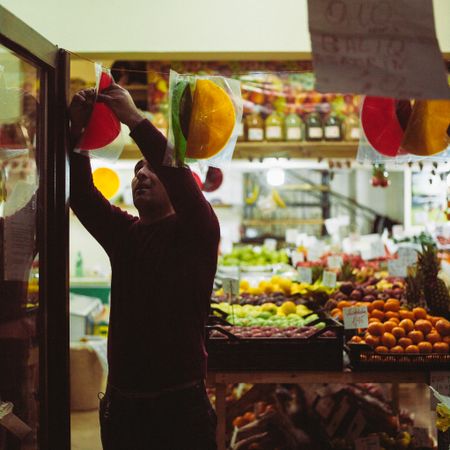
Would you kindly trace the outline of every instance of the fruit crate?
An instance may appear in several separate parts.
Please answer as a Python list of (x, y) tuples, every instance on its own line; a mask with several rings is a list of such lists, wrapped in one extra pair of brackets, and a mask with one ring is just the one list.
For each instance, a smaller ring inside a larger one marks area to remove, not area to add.
[[(339, 371), (343, 369), (343, 326), (333, 319), (322, 315), (318, 321), (325, 322), (326, 327), (304, 337), (239, 337), (227, 330), (227, 327), (216, 325), (208, 326), (207, 350), (208, 354), (208, 370), (253, 371), (310, 370)], [(215, 329), (219, 336), (210, 336)]]
[(418, 370), (447, 370), (450, 366), (450, 354), (430, 353), (415, 353), (411, 354), (403, 353), (385, 353), (381, 354), (377, 353), (367, 344), (359, 344), (347, 343), (345, 347), (350, 359), (351, 368), (356, 371), (374, 371), (378, 370), (382, 371), (389, 370), (393, 371)]

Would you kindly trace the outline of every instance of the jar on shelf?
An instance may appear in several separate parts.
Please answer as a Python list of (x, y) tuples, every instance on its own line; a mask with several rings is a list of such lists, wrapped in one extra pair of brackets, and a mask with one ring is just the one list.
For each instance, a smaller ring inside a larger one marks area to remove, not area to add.
[(297, 141), (302, 141), (304, 133), (303, 132), (304, 125), (302, 120), (298, 114), (296, 114), (294, 106), (289, 110), (289, 114), (286, 116), (285, 123), (285, 140), (290, 142)]
[(264, 140), (264, 121), (259, 113), (255, 112), (247, 115), (245, 123), (245, 132), (246, 140), (250, 142), (260, 142)]
[(306, 116), (305, 125), (305, 139), (308, 141), (321, 141), (323, 138), (323, 129), (322, 120), (320, 114), (316, 112), (311, 112)]
[(324, 132), (324, 136), (326, 141), (342, 141), (343, 136), (342, 133), (342, 125), (341, 121), (335, 113), (331, 112), (327, 116), (323, 124)]
[(282, 113), (278, 111), (274, 111), (265, 119), (265, 136), (267, 141), (272, 142), (282, 141), (284, 133), (283, 134), (284, 126), (284, 118)]
[(344, 135), (346, 141), (359, 141), (361, 134), (360, 122), (358, 116), (353, 113), (347, 116), (344, 121), (344, 131), (345, 129)]

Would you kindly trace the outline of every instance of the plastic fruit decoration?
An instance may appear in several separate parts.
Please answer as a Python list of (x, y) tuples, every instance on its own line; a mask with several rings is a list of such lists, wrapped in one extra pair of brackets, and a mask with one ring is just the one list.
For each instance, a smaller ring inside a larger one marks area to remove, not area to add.
[(223, 181), (223, 175), (222, 171), (218, 168), (209, 166), (208, 169), (205, 180), (203, 184), (202, 190), (206, 192), (212, 192), (218, 189), (221, 185)]
[(210, 80), (198, 79), (196, 83), (192, 104), (192, 110), (190, 119), (186, 153), (187, 158), (200, 159), (208, 159), (220, 152), (227, 144), (232, 134), (236, 122), (234, 106), (229, 96), (225, 90)]
[[(120, 122), (111, 110), (103, 103), (95, 102), (90, 119), (79, 144), (80, 150), (96, 150), (101, 149), (114, 141), (120, 133), (121, 129)], [(101, 92), (112, 84), (112, 78), (109, 73), (102, 71), (97, 92)]]
[(120, 180), (117, 174), (114, 170), (105, 167), (101, 167), (93, 171), (93, 180), (94, 184), (98, 190), (102, 193), (105, 198), (109, 200), (114, 197), (117, 193), (119, 189), (120, 185)]
[(406, 152), (420, 156), (429, 156), (441, 152), (447, 148), (450, 143), (448, 133), (448, 129), (450, 125), (450, 100), (416, 100), (413, 107), (411, 115), (401, 146)]
[(385, 156), (394, 157), (397, 155), (404, 133), (401, 124), (397, 115), (397, 103), (395, 99), (390, 98), (366, 96), (362, 105), (361, 122), (364, 133), (369, 143), (376, 151)]

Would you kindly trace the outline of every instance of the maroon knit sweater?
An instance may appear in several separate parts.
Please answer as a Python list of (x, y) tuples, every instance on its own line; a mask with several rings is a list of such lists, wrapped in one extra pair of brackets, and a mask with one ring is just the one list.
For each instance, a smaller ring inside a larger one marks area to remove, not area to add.
[(130, 134), (164, 185), (175, 210), (175, 214), (149, 225), (143, 224), (139, 219), (110, 204), (93, 185), (89, 158), (73, 153), (71, 157), (71, 207), (82, 223), (107, 252), (112, 266), (111, 307), (108, 342), (109, 382), (117, 388), (145, 392), (204, 378), (206, 374), (205, 327), (216, 268), (219, 237), (219, 225), (213, 210), (202, 194), (188, 168), (171, 168), (162, 165), (167, 141), (148, 120), (143, 120)]

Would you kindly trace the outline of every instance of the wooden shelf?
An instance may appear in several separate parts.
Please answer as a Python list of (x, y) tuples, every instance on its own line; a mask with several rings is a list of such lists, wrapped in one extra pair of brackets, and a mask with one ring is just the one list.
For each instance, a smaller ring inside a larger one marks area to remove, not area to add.
[(242, 383), (258, 384), (275, 383), (287, 384), (330, 383), (340, 383), (344, 384), (353, 383), (429, 383), (430, 373), (426, 371), (393, 371), (379, 372), (375, 371), (369, 372), (301, 371), (259, 372), (229, 372), (209, 371), (207, 379), (208, 383), (213, 384), (221, 383), (225, 384)]
[(266, 219), (268, 220), (260, 219), (247, 219), (242, 221), (242, 225), (249, 227), (272, 226), (280, 225), (283, 226), (309, 225), (324, 225), (324, 220), (320, 218), (314, 219), (297, 219), (293, 218), (291, 219)]
[[(272, 157), (312, 159), (323, 158), (332, 158), (355, 159), (358, 147), (358, 142), (301, 142), (297, 143), (285, 142), (238, 142), (234, 152), (233, 159), (244, 159), (257, 160)], [(142, 156), (137, 146), (133, 144), (126, 145), (120, 159), (140, 159)]]

